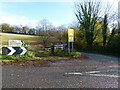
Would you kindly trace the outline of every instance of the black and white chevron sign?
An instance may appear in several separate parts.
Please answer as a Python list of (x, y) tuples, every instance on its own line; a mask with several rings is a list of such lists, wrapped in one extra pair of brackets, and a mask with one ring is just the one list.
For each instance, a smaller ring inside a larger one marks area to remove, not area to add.
[(2, 47), (2, 55), (23, 55), (27, 53), (27, 48), (25, 47)]

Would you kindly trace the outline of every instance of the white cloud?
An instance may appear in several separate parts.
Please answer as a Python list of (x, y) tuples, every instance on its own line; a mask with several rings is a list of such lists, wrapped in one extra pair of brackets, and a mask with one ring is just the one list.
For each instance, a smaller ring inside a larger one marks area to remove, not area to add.
[[(11, 25), (20, 25), (25, 26), (26, 25), (32, 28), (36, 27), (38, 24), (38, 22), (41, 20), (33, 19), (29, 19), (28, 17), (17, 15), (15, 15), (8, 13), (2, 9), (5, 7), (5, 4), (0, 2), (0, 24), (5, 23), (7, 23)], [(53, 26), (57, 26), (59, 25), (55, 25)]]
[[(11, 25), (17, 25), (28, 26), (32, 28), (36, 27), (38, 24), (40, 20), (34, 19), (32, 19), (32, 20), (24, 16), (1, 16), (0, 14), (0, 24), (5, 23), (7, 23)], [(60, 26), (57, 24), (53, 24), (53, 26), (58, 27), (56, 26)]]
[(25, 25), (29, 26), (34, 27), (37, 25), (38, 20), (31, 20), (24, 16), (8, 16), (10, 17), (6, 16), (0, 16), (0, 24), (5, 23), (7, 23), (11, 25), (21, 25), (25, 26)]
[(0, 24), (5, 23), (7, 23), (11, 25), (21, 25), (25, 26), (26, 25), (30, 27), (35, 27), (37, 24), (39, 20), (34, 19), (30, 19), (27, 17), (23, 16), (15, 15), (8, 13), (2, 9), (7, 6), (5, 4), (0, 2)]

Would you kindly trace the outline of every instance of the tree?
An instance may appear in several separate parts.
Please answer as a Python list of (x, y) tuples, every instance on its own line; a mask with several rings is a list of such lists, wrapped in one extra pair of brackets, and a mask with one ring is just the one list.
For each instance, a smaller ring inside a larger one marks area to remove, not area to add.
[(35, 28), (31, 28), (28, 32), (28, 34), (32, 35), (36, 35), (36, 29)]
[(86, 41), (85, 43), (85, 32), (80, 25), (79, 30), (80, 31), (75, 31), (75, 43), (81, 47), (85, 45)]
[(116, 33), (116, 27), (112, 28), (112, 31), (109, 37), (109, 39), (107, 45), (109, 45), (114, 37)]
[(19, 27), (21, 26), (14, 26), (14, 32), (16, 33), (20, 33), (21, 28)]
[(23, 30), (22, 28), (24, 34), (27, 34), (29, 30), (30, 30), (28, 26), (23, 26)]
[(0, 32), (2, 32), (2, 25), (0, 25)]
[(0, 25), (3, 27), (1, 28), (2, 32), (9, 32), (7, 33), (11, 32), (9, 33), (14, 32), (14, 28), (9, 25), (11, 24), (4, 23)]
[(98, 15), (100, 11), (100, 2), (94, 2), (96, 1), (90, 2), (91, 1), (87, 2), (84, 1), (82, 5), (82, 3), (76, 3), (76, 8), (77, 12), (75, 14), (80, 24), (80, 25), (85, 32), (85, 38), (87, 45), (88, 46), (92, 46), (94, 40), (96, 39), (97, 33), (94, 33), (96, 29), (97, 25)]
[(64, 25), (60, 25), (62, 26), (58, 26), (56, 29), (56, 34), (54, 34), (54, 37), (59, 41), (57, 42), (61, 43), (65, 42), (64, 39), (66, 40), (67, 39), (63, 37), (64, 33), (67, 29)]
[(52, 25), (51, 24), (48, 20), (44, 19), (39, 22), (37, 27), (36, 27), (38, 31), (37, 34), (38, 35), (40, 36), (40, 41), (41, 39), (44, 45), (45, 46), (46, 46), (48, 42), (51, 37), (51, 35), (49, 31), (50, 30), (52, 29)]
[(106, 44), (107, 36), (108, 22), (107, 19), (107, 15), (105, 15), (103, 21), (102, 33), (103, 39), (103, 46), (107, 45)]

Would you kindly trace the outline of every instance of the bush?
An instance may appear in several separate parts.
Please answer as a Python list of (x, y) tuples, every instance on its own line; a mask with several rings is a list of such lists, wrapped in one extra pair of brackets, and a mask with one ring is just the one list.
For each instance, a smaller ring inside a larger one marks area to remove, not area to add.
[(6, 56), (2, 56), (2, 59), (12, 60), (16, 60), (16, 57), (14, 56), (10, 56), (4, 55)]
[(35, 55), (32, 51), (28, 51), (26, 55), (26, 56), (31, 57), (35, 57)]
[(46, 56), (50, 56), (50, 51), (46, 48), (42, 46), (39, 46), (32, 48), (32, 52), (35, 52), (33, 53), (35, 57)]
[(39, 50), (35, 52), (35, 56), (50, 56), (50, 52), (48, 52), (40, 50), (39, 52)]
[(65, 51), (56, 50), (54, 53), (55, 56), (79, 56), (83, 55), (79, 52), (73, 52), (67, 53), (69, 52)]
[(80, 56), (83, 55), (79, 52), (71, 52), (70, 51), (69, 56)]
[(39, 59), (39, 57), (35, 57), (35, 55), (32, 51), (28, 51), (26, 55), (16, 55), (10, 56), (6, 55), (2, 56), (2, 62), (15, 61), (21, 61), (32, 60)]
[(57, 49), (54, 53), (55, 56), (65, 56), (66, 53), (62, 51), (58, 50)]

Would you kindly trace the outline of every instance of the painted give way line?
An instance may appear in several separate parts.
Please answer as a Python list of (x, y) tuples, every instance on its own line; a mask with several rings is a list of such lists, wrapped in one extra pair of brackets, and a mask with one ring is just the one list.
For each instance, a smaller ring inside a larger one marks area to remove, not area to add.
[(119, 78), (120, 76), (118, 75), (112, 75), (104, 74), (100, 74), (100, 71), (92, 71), (88, 72), (84, 72), (84, 73), (77, 72), (65, 73), (65, 75), (86, 75), (97, 76), (101, 76), (102, 78), (102, 76), (106, 77), (115, 78)]

